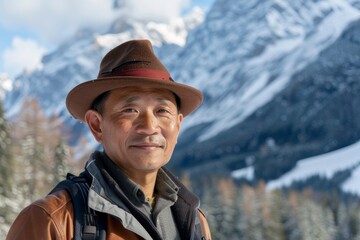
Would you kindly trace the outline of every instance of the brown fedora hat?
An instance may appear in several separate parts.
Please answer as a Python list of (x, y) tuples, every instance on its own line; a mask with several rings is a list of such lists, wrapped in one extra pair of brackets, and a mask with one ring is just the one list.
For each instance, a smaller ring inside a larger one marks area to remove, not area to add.
[(131, 86), (138, 86), (143, 87), (150, 86), (156, 88), (168, 89), (174, 93), (180, 98), (181, 106), (180, 112), (185, 116), (194, 111), (201, 103), (203, 99), (202, 93), (195, 88), (184, 84), (174, 82), (166, 68), (154, 54), (150, 41), (146, 40), (133, 40), (124, 43), (116, 47), (106, 54), (102, 60), (100, 66), (100, 70), (97, 79), (92, 80), (79, 84), (70, 91), (66, 99), (66, 105), (69, 112), (75, 118), (84, 121), (86, 111), (90, 109), (93, 102), (99, 95), (110, 90)]

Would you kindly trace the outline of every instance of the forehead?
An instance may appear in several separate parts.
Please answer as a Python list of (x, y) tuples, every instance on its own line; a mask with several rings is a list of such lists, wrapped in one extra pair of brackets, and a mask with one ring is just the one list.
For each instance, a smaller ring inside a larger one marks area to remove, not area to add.
[(126, 88), (121, 88), (112, 90), (110, 93), (109, 98), (111, 98), (117, 101), (135, 101), (140, 98), (145, 96), (149, 98), (154, 98), (160, 100), (168, 100), (175, 103), (175, 97), (174, 93), (169, 90), (165, 89), (154, 88), (146, 87), (124, 87)]

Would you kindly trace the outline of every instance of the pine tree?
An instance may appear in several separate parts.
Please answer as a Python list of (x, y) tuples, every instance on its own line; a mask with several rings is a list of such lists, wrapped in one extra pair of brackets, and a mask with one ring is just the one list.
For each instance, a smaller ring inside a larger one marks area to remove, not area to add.
[(351, 236), (351, 239), (358, 240), (360, 240), (360, 210), (359, 203), (354, 203), (350, 205), (348, 209), (349, 215), (349, 228)]
[(219, 217), (218, 217), (221, 211), (221, 206), (219, 202), (217, 201), (216, 196), (217, 198), (216, 179), (213, 177), (208, 176), (210, 177), (204, 177), (191, 184), (194, 184), (194, 189), (204, 189), (204, 191), (200, 193), (201, 195), (202, 205), (202, 209), (206, 210), (207, 218), (207, 220), (211, 229), (212, 238), (215, 239), (222, 239), (219, 235)]
[(2, 109), (2, 104), (0, 101), (0, 167), (0, 172), (2, 180), (0, 182), (0, 195), (5, 196), (9, 196), (10, 193), (11, 195), (12, 189), (12, 179), (13, 171), (10, 147), (10, 137), (8, 129), (8, 125), (7, 121), (4, 116), (3, 107)]
[(66, 175), (69, 171), (69, 160), (70, 152), (69, 148), (64, 141), (65, 140), (59, 139), (59, 144), (55, 147), (54, 152), (54, 157), (53, 178), (53, 185), (55, 185), (59, 182), (64, 179)]
[(359, 203), (353, 203), (348, 206), (341, 202), (339, 202), (337, 207), (336, 210), (337, 222), (337, 226), (336, 239), (341, 239), (339, 240), (346, 239), (355, 239), (359, 240), (360, 238), (360, 210), (358, 204)]
[(14, 135), (15, 145), (19, 147), (16, 152), (19, 166), (17, 169), (19, 178), (18, 177), (19, 191), (23, 194), (25, 199), (29, 202), (33, 201), (43, 192), (42, 187), (50, 185), (46, 178), (47, 178), (48, 171), (49, 162), (44, 161), (47, 152), (46, 145), (48, 143), (45, 135), (48, 129), (47, 120), (38, 103), (35, 99), (26, 99), (19, 113), (19, 116), (14, 120), (13, 124), (15, 136)]
[(231, 179), (226, 179), (220, 178), (217, 183), (217, 193), (215, 197), (219, 203), (221, 207), (221, 212), (218, 212), (217, 220), (218, 224), (218, 229), (219, 239), (237, 239), (237, 235), (235, 228), (234, 222), (237, 216), (238, 212), (235, 205), (237, 193), (236, 195), (236, 187), (234, 183)]
[(319, 239), (334, 239), (335, 233), (334, 218), (329, 208), (322, 206), (311, 199), (313, 192), (311, 189), (307, 189), (303, 194), (301, 207), (299, 209), (299, 226), (301, 230), (302, 234), (302, 239), (306, 240)]
[(257, 192), (254, 188), (247, 186), (243, 186), (241, 192), (242, 190), (242, 198), (240, 202), (241, 203), (240, 207), (242, 215), (240, 221), (238, 221), (238, 227), (241, 233), (239, 239), (260, 240), (264, 239), (262, 225), (263, 227), (261, 208), (260, 206), (262, 201), (261, 198), (263, 198), (261, 190)]
[(282, 240), (286, 239), (285, 230), (283, 222), (284, 209), (284, 205), (283, 197), (280, 191), (273, 191), (271, 192), (266, 192), (264, 201), (262, 205), (264, 234), (264, 238), (268, 240)]
[(299, 211), (300, 206), (298, 194), (294, 191), (290, 191), (287, 198), (285, 200), (284, 209), (285, 207), (283, 218), (284, 230), (286, 234), (286, 238), (290, 240), (298, 240), (302, 239), (301, 229), (299, 229), (299, 215), (300, 209)]
[(45, 115), (36, 99), (26, 99), (18, 115), (12, 123), (13, 129), (13, 138), (15, 149), (17, 167), (16, 168), (16, 181), (18, 185), (17, 194), (23, 201), (18, 204), (20, 208), (41, 197), (47, 194), (56, 183), (56, 181), (62, 179), (66, 168), (69, 151), (61, 135), (61, 121), (57, 118), (50, 119)]
[(0, 232), (1, 236), (4, 236), (13, 220), (15, 214), (15, 210), (11, 200), (14, 196), (13, 189), (14, 191), (14, 165), (11, 153), (11, 141), (9, 133), (9, 127), (7, 121), (4, 116), (4, 112), (2, 107), (2, 103), (0, 101), (0, 204)]

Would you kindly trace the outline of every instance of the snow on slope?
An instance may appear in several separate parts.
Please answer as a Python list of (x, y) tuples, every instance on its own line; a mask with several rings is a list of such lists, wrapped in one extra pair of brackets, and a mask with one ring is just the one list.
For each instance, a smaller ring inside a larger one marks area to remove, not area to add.
[[(270, 101), (286, 87), (292, 76), (315, 60), (319, 53), (333, 43), (340, 35), (349, 23), (360, 17), (359, 12), (346, 2), (331, 0), (319, 3), (309, 2), (313, 6), (308, 8), (296, 6), (289, 6), (289, 1), (277, 0), (275, 5), (266, 12), (266, 27), (260, 28), (261, 22), (254, 22), (248, 21), (247, 25), (252, 26), (250, 32), (245, 32), (246, 25), (234, 26), (232, 30), (238, 28), (242, 33), (235, 36), (228, 34), (225, 39), (220, 29), (218, 34), (210, 34), (212, 46), (207, 46), (206, 50), (194, 48), (192, 55), (188, 56), (187, 63), (183, 63), (183, 67), (190, 69), (196, 68), (195, 77), (182, 72), (179, 79), (196, 79), (191, 84), (207, 93), (210, 99), (214, 99), (208, 106), (200, 108), (195, 113), (188, 117), (182, 128), (183, 130), (201, 123), (210, 123), (205, 131), (198, 137), (198, 141), (204, 141), (238, 124)], [(277, 35), (274, 39), (267, 44), (261, 54), (248, 57), (247, 49), (258, 39), (268, 37), (272, 39), (273, 34)], [(203, 67), (212, 68), (213, 63), (217, 64), (212, 72), (199, 70)], [(316, 23), (316, 18), (324, 13), (325, 16), (320, 23)], [(228, 41), (227, 46), (237, 46), (233, 49), (224, 47), (224, 41)], [(252, 17), (255, 12), (250, 11), (249, 15), (241, 18)], [(241, 22), (237, 14), (237, 19), (232, 19), (233, 22)], [(210, 26), (218, 26), (216, 21)], [(242, 3), (238, 2), (239, 10)], [(280, 11), (279, 6), (285, 9)], [(301, 10), (300, 14), (295, 10)], [(257, 31), (253, 31), (256, 27)]]
[(278, 188), (290, 186), (292, 182), (297, 181), (305, 180), (313, 176), (318, 175), (330, 179), (336, 172), (356, 167), (357, 169), (353, 172), (351, 177), (341, 186), (344, 191), (360, 194), (360, 142), (357, 143), (332, 152), (327, 153), (322, 155), (312, 157), (298, 161), (296, 165), (293, 169), (277, 179), (267, 183), (267, 188), (270, 190)]
[(359, 166), (353, 171), (352, 172), (351, 177), (345, 182), (343, 183), (342, 187), (343, 191), (352, 193), (360, 195), (360, 166)]
[(254, 179), (254, 168), (251, 166), (248, 167), (236, 170), (231, 173), (231, 177), (235, 178), (236, 179), (245, 179), (250, 181)]
[[(146, 22), (146, 23), (134, 21), (129, 19), (127, 20), (129, 25), (131, 25), (131, 30), (127, 31), (123, 31), (101, 35), (96, 36), (96, 40), (97, 44), (107, 49), (111, 49), (120, 43), (132, 39), (150, 39), (154, 47), (160, 47), (165, 44), (174, 44), (182, 47), (185, 45), (188, 32), (200, 24), (204, 19), (204, 11), (198, 7), (194, 7), (191, 12), (187, 15), (181, 18), (176, 18), (168, 23), (164, 23)], [(124, 22), (121, 18), (118, 22)]]

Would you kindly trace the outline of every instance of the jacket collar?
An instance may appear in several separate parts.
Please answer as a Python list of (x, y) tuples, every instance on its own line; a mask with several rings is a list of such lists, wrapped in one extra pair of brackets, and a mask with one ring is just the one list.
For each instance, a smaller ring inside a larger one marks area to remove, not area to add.
[(196, 216), (199, 206), (200, 208), (200, 201), (198, 197), (187, 189), (168, 169), (162, 168), (166, 173), (179, 187), (178, 198), (177, 202), (173, 205), (172, 209), (174, 216), (178, 229), (181, 234), (182, 239), (193, 239), (195, 232), (195, 227), (194, 229)]
[[(125, 223), (124, 227), (137, 233), (145, 239), (151, 239), (149, 234), (138, 220), (131, 214), (129, 209), (124, 202), (113, 190), (103, 176), (104, 172), (97, 166), (96, 162), (99, 162), (99, 151), (92, 154), (86, 166), (86, 169), (93, 177), (92, 185), (90, 189), (89, 196), (89, 206), (98, 211), (105, 212), (111, 215), (114, 215), (119, 218)], [(181, 235), (182, 239), (190, 239), (194, 236), (195, 216), (200, 205), (200, 202), (198, 197), (187, 189), (176, 176), (171, 173), (167, 168), (163, 167), (162, 166), (161, 171), (166, 174), (171, 181), (178, 187), (177, 199), (175, 203), (172, 207), (173, 214), (179, 231)], [(126, 197), (124, 193), (122, 197)], [(141, 233), (138, 233), (139, 228)]]
[(123, 201), (114, 191), (110, 185), (106, 181), (101, 170), (96, 163), (96, 152), (91, 155), (91, 156), (85, 167), (85, 171), (92, 176), (92, 181), (89, 192), (88, 202), (88, 206), (96, 211), (105, 213), (114, 216), (120, 220), (124, 228), (129, 230), (135, 233), (144, 239), (147, 240), (153, 239), (148, 232), (138, 220), (134, 216)]

